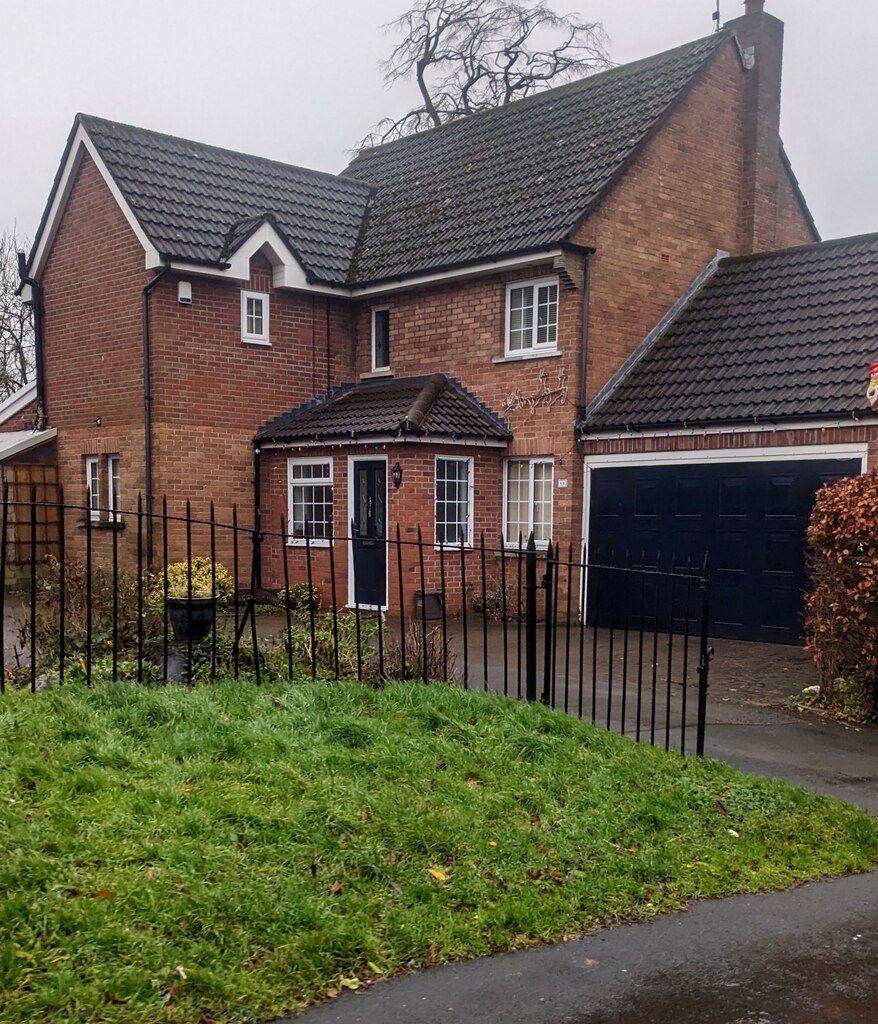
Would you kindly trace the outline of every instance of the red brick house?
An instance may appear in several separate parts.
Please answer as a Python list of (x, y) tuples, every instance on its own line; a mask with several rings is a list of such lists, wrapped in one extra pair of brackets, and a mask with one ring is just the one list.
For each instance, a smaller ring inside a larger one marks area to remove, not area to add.
[[(329, 536), (380, 540), (399, 526), (402, 536), (469, 548), (483, 531), (492, 544), (533, 532), (542, 547), (553, 536), (577, 546), (589, 533), (595, 468), (663, 448), (673, 453), (728, 444), (674, 426), (659, 446), (652, 430), (627, 430), (608, 395), (631, 382), (631, 365), (653, 349), (685, 302), (721, 277), (716, 254), (741, 255), (815, 243), (819, 238), (779, 139), (783, 25), (750, 0), (743, 15), (709, 38), (360, 154), (339, 177), (80, 115), (74, 124), (28, 264), (26, 290), (41, 309), (40, 423), (57, 430), (58, 472), (67, 495), (95, 505), (85, 511), (99, 532), (129, 525), (115, 513), (142, 495), (146, 511), (157, 511), (163, 495), (178, 513), (187, 497), (203, 519), (213, 499), (218, 519), (228, 521), (232, 508), (267, 532), (288, 529), (287, 543), (269, 536), (262, 549), (262, 584), (280, 586), (284, 554), (294, 575), (302, 573), (304, 532), (312, 537), (317, 578), (326, 579)], [(355, 542), (340, 568), (342, 599), (395, 608), (398, 587), (385, 545), (365, 556)], [(778, 445), (810, 447), (810, 427), (788, 427)], [(664, 383), (673, 395), (698, 359), (690, 353)], [(419, 588), (413, 562), (404, 566), (406, 592)], [(151, 563), (161, 558), (156, 536), (146, 538)], [(752, 462), (736, 433), (735, 458)], [(839, 430), (832, 443), (855, 443)], [(119, 541), (133, 551), (133, 530)]]

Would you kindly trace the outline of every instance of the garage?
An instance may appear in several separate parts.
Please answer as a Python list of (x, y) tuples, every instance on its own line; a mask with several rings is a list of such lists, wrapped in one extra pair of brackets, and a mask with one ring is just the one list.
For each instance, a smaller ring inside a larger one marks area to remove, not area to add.
[[(708, 551), (710, 583), (710, 631), (713, 636), (793, 645), (802, 641), (803, 593), (807, 585), (805, 561), (805, 535), (815, 493), (825, 483), (862, 472), (863, 457), (848, 450), (847, 456), (810, 458), (802, 452), (782, 458), (769, 456), (747, 461), (727, 455), (714, 461), (649, 463), (642, 454), (636, 464), (616, 464), (596, 458), (586, 462), (586, 531), (590, 563), (623, 564), (626, 557), (655, 566), (660, 553), (662, 566), (700, 564)], [(623, 626), (631, 595), (625, 594), (624, 573), (593, 573), (588, 587), (601, 586), (602, 604), (613, 624)]]

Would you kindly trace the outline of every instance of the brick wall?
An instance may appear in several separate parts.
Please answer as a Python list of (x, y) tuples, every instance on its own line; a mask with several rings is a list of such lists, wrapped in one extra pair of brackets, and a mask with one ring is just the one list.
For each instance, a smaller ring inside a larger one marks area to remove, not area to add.
[[(288, 457), (331, 457), (333, 465), (334, 530), (343, 537), (349, 536), (348, 457), (387, 459), (388, 536), (394, 541), (399, 526), (402, 554), (403, 596), (406, 615), (411, 615), (414, 591), (421, 589), (418, 524), (422, 530), (425, 582), (426, 590), (440, 590), (440, 553), (434, 544), (435, 456), (473, 457), (473, 525), (475, 548), (465, 553), (467, 582), (480, 587), (480, 536), (484, 531), (486, 548), (499, 548), (500, 496), (502, 492), (502, 451), (455, 445), (403, 444), (395, 445), (369, 445), (265, 451), (262, 458), (263, 529), (268, 535), (263, 547), (263, 584), (274, 589), (284, 585), (282, 554), (285, 550), (291, 584), (307, 580), (306, 552), (302, 546), (283, 546), (280, 539), (281, 518), (288, 515)], [(459, 550), (445, 554), (447, 610), (452, 613), (460, 610), (461, 578)], [(312, 547), (312, 580), (323, 592), (326, 605), (331, 603), (331, 583), (330, 552), (324, 547)], [(336, 596), (339, 608), (348, 603), (348, 543), (342, 539), (335, 547)], [(388, 548), (389, 598), (391, 613), (397, 613), (400, 605), (397, 551), (395, 543)], [(486, 573), (491, 581), (500, 577), (500, 563), (495, 554), (486, 557)], [(402, 484), (397, 490), (390, 480), (390, 469), (398, 460), (403, 471)]]
[[(59, 480), (67, 503), (85, 503), (84, 457), (92, 453), (102, 457), (101, 500), (106, 503), (106, 454), (121, 454), (123, 502), (133, 505), (135, 494), (143, 489), (143, 399), (140, 291), (151, 276), (144, 269), (144, 252), (89, 156), (83, 157), (42, 278), (45, 305), (44, 338), (46, 401), (49, 425), (57, 428)], [(68, 550), (82, 554), (84, 530), (77, 525), (83, 516), (68, 515)], [(120, 536), (120, 552), (133, 558), (137, 532), (127, 528)], [(109, 556), (110, 547), (109, 531), (95, 531), (95, 557)]]
[[(737, 255), (751, 250), (742, 228), (741, 210), (746, 198), (742, 176), (745, 73), (734, 42), (729, 42), (601, 205), (579, 228), (575, 241), (594, 246), (589, 332), (588, 395), (591, 399), (690, 285), (719, 249)], [(778, 208), (781, 212), (773, 242), (778, 248), (815, 240), (784, 170)], [(777, 143), (770, 158), (781, 167)]]

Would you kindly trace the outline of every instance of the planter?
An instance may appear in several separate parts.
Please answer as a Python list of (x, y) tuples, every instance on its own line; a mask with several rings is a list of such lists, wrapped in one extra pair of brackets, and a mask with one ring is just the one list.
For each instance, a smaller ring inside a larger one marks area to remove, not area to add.
[(209, 597), (205, 598), (175, 598), (167, 597), (167, 608), (172, 630), (177, 641), (189, 641), (198, 642), (204, 639), (210, 631), (214, 620), (214, 599)]

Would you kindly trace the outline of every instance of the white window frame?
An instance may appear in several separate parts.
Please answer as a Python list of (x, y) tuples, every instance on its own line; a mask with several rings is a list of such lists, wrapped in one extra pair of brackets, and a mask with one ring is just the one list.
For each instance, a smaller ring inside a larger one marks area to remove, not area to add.
[[(535, 358), (545, 354), (556, 353), (558, 349), (558, 335), (560, 316), (560, 281), (557, 275), (524, 280), (507, 283), (506, 291), (504, 341), (504, 355), (508, 358)], [(534, 299), (530, 345), (517, 349), (511, 349), (511, 294), (513, 290), (532, 286)], [(547, 286), (556, 286), (556, 307), (555, 340), (551, 342), (537, 342), (538, 316), (538, 288)]]
[[(385, 370), (390, 370), (390, 361), (391, 357), (390, 350), (390, 307), (386, 305), (380, 306), (372, 307), (370, 316), (371, 322), (371, 370), (374, 372)], [(388, 312), (387, 347), (387, 351), (388, 359), (386, 364), (378, 365), (376, 358), (376, 315), (383, 312)]]
[[(248, 344), (267, 346), (271, 344), (269, 326), (269, 293), (241, 290), (241, 337), (243, 343)], [(249, 299), (257, 299), (263, 301), (262, 314), (263, 328), (262, 333), (253, 333), (248, 331), (248, 320), (247, 303)]]
[(101, 498), (100, 491), (100, 456), (86, 456), (85, 462), (86, 500), (88, 515), (92, 522), (99, 522), (101, 517), (100, 502)]
[(460, 549), (460, 540), (440, 544), (436, 535), (437, 528), (439, 524), (437, 516), (438, 508), (438, 463), (440, 459), (447, 462), (463, 462), (468, 464), (467, 509), (466, 532), (463, 547), (472, 549), (474, 542), (474, 459), (470, 456), (436, 455), (434, 459), (434, 540), (437, 551), (440, 547), (445, 549), (454, 548)]
[(107, 457), (107, 476), (108, 512), (109, 520), (113, 522), (121, 522), (121, 460), (119, 454), (112, 454)]
[[(527, 530), (523, 532), (522, 543), (526, 545), (530, 533), (534, 527), (534, 501), (535, 481), (534, 466), (538, 464), (548, 464), (551, 468), (551, 481), (549, 490), (550, 498), (550, 536), (554, 531), (554, 457), (533, 457), (511, 458), (504, 460), (503, 477), (503, 508), (502, 513), (504, 544), (509, 548), (518, 549), (518, 537), (508, 537), (508, 501), (509, 467), (511, 463), (526, 463), (529, 467), (528, 492), (528, 525)], [(537, 549), (545, 550), (548, 546), (549, 540), (534, 539)]]
[[(287, 467), (288, 482), (287, 497), (287, 545), (291, 547), (304, 547), (307, 540), (303, 537), (297, 537), (293, 535), (293, 486), (329, 486), (331, 493), (331, 508), (334, 517), (335, 496), (333, 459), (329, 457), (301, 458), (288, 458)], [(311, 480), (293, 478), (293, 466), (313, 466), (317, 465), (329, 467), (329, 477), (311, 478)], [(328, 547), (330, 543), (329, 539), (312, 537), (308, 540), (309, 547)]]

